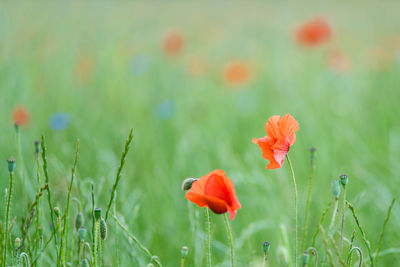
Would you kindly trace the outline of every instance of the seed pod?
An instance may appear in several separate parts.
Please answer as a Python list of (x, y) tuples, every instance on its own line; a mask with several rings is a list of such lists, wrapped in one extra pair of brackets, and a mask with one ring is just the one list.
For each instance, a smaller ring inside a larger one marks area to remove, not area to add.
[(103, 219), (105, 218), (101, 218), (100, 221), (100, 235), (102, 240), (105, 240), (107, 237), (107, 225), (105, 220)]
[(198, 178), (186, 178), (183, 182), (181, 188), (184, 191), (190, 190), (193, 183), (194, 182), (198, 180)]
[(35, 154), (39, 154), (40, 150), (40, 141), (36, 141), (34, 142), (35, 148)]
[(81, 262), (81, 267), (89, 267), (89, 263), (88, 263), (87, 259), (83, 259)]
[(333, 181), (331, 185), (332, 191), (333, 194), (336, 199), (338, 199), (340, 195), (341, 191), (340, 182), (336, 180), (334, 181)]
[(95, 208), (94, 211), (94, 215), (96, 220), (98, 220), (101, 216), (101, 208)]
[(60, 211), (59, 207), (55, 207), (54, 210), (55, 215), (59, 218), (60, 216)]
[(181, 249), (181, 254), (182, 258), (184, 258), (188, 255), (189, 249), (187, 246), (183, 246)]
[(8, 169), (10, 173), (13, 173), (15, 169), (16, 163), (16, 161), (14, 157), (9, 157), (7, 160), (8, 165)]
[(340, 176), (340, 181), (343, 186), (346, 186), (348, 183), (349, 178), (348, 177), (346, 174), (344, 174)]
[(14, 244), (15, 248), (19, 248), (21, 244), (21, 242), (20, 238), (16, 237), (18, 238), (15, 238)]
[(79, 211), (76, 215), (75, 218), (75, 229), (78, 230), (84, 225), (84, 218), (82, 212)]
[(262, 244), (262, 248), (263, 250), (265, 255), (267, 255), (269, 251), (270, 247), (270, 243), (267, 241), (266, 241)]
[(288, 266), (289, 258), (288, 252), (287, 248), (283, 246), (279, 246), (277, 250), (277, 254), (280, 265), (281, 266)]
[(85, 227), (80, 227), (78, 231), (78, 235), (80, 240), (80, 242), (84, 242), (85, 239), (87, 234), (87, 231)]

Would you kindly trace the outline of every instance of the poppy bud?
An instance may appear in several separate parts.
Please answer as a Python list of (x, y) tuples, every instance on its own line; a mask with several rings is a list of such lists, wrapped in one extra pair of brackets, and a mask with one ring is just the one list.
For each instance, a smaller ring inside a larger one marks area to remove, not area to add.
[(59, 207), (55, 207), (54, 210), (55, 215), (58, 217), (60, 217), (60, 211)]
[(182, 191), (186, 191), (191, 189), (193, 182), (194, 182), (198, 180), (198, 178), (186, 178), (183, 182), (181, 187)]
[(13, 173), (15, 169), (16, 161), (14, 157), (9, 157), (7, 160), (8, 165), (8, 169), (10, 173)]
[(338, 199), (340, 195), (341, 191), (340, 184), (340, 182), (336, 180), (334, 181), (333, 181), (331, 185), (332, 189), (332, 192), (335, 198)]
[(277, 250), (278, 259), (281, 266), (287, 266), (289, 261), (289, 257), (287, 248), (283, 246), (279, 246)]
[(263, 250), (265, 255), (267, 255), (269, 251), (270, 247), (270, 243), (267, 241), (265, 241), (262, 245)]
[(102, 219), (101, 217), (100, 222), (100, 235), (102, 240), (105, 240), (107, 237), (107, 225), (103, 217)]
[(34, 142), (35, 148), (35, 153), (38, 154), (39, 154), (40, 150), (40, 141), (36, 141)]
[(89, 263), (88, 263), (87, 259), (83, 259), (81, 262), (81, 267), (89, 267)]
[(82, 212), (79, 211), (76, 215), (75, 220), (75, 229), (78, 230), (84, 225), (84, 218)]
[(101, 208), (95, 208), (94, 211), (94, 215), (96, 220), (98, 220), (101, 216)]
[(349, 178), (348, 177), (346, 174), (344, 174), (340, 176), (340, 181), (343, 186), (346, 186), (348, 183)]
[(303, 267), (308, 266), (310, 256), (308, 252), (309, 251), (304, 251), (303, 256), (303, 261), (302, 265)]
[(86, 228), (84, 227), (80, 227), (78, 230), (78, 234), (80, 241), (80, 242), (84, 242), (87, 232)]
[(182, 258), (184, 258), (188, 255), (189, 249), (187, 246), (183, 246), (181, 249), (181, 254)]
[(14, 244), (15, 248), (19, 248), (21, 244), (21, 242), (20, 238), (17, 237), (14, 242)]

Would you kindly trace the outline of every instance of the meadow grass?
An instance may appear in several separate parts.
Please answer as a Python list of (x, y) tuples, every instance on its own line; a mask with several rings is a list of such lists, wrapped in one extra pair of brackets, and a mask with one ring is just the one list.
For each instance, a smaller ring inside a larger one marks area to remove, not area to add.
[[(186, 245), (190, 251), (184, 258), (184, 266), (207, 266), (207, 257), (212, 266), (231, 266), (230, 247), (222, 215), (210, 214), (210, 225), (199, 207), (187, 202), (180, 187), (182, 180), (188, 177), (199, 177), (214, 169), (223, 169), (234, 182), (237, 195), (242, 205), (231, 225), (235, 266), (260, 266), (264, 265), (263, 241), (271, 244), (267, 264), (271, 266), (283, 266), (277, 251), (280, 244), (288, 251), (290, 265), (294, 266), (295, 229), (299, 230), (297, 255), (309, 250), (309, 266), (314, 266), (312, 247), (316, 248), (320, 265), (358, 265), (357, 252), (366, 266), (394, 266), (400, 259), (399, 237), (400, 208), (391, 200), (398, 196), (400, 165), (400, 129), (399, 118), (400, 80), (398, 2), (377, 3), (372, 1), (344, 3), (295, 2), (291, 3), (263, 3), (254, 1), (248, 4), (238, 3), (107, 3), (48, 2), (34, 3), (0, 3), (0, 113), (1, 139), (0, 188), (6, 193), (0, 214), (1, 260), (4, 265), (4, 248), (7, 247), (7, 265), (13, 264), (16, 255), (36, 266), (56, 266), (64, 261), (76, 266), (83, 257), (104, 266), (146, 266), (149, 262), (165, 266), (178, 266), (182, 263), (181, 248)], [(250, 139), (265, 134), (264, 126), (270, 115), (291, 113), (300, 124), (296, 142), (290, 151), (298, 189), (298, 228), (295, 223), (289, 165), (277, 170), (265, 170), (266, 162)], [(334, 37), (328, 45), (314, 49), (301, 47), (293, 41), (293, 28), (301, 22), (316, 15), (326, 15), (334, 29)], [(243, 85), (231, 86), (224, 81), (221, 72), (231, 61), (244, 61), (251, 67), (251, 79)], [(177, 56), (164, 55), (161, 46), (163, 35), (178, 30), (185, 36), (184, 50)], [(351, 68), (346, 74), (336, 74), (326, 66), (327, 54), (336, 49), (343, 51), (351, 58)], [(30, 123), (16, 132), (11, 117), (13, 107), (23, 104), (30, 111)], [(150, 57), (149, 70), (143, 75), (132, 75), (132, 60), (137, 53)], [(52, 130), (48, 122), (53, 113), (69, 113), (70, 123), (66, 130)], [(331, 183), (344, 173), (348, 174), (349, 182), (336, 204), (331, 191)], [(94, 213), (95, 208), (102, 208), (109, 237), (101, 241)], [(74, 226), (77, 212), (82, 212), (87, 235), (82, 243)], [(11, 197), (6, 159), (10, 156), (17, 157)], [(189, 68), (194, 61), (205, 70), (194, 76)], [(130, 153), (121, 157), (127, 135), (132, 147)], [(314, 166), (310, 168), (309, 147), (316, 147)], [(287, 229), (288, 241), (281, 240), (280, 224)], [(35, 151), (35, 140), (41, 140), (40, 153)], [(75, 197), (82, 209), (69, 204)], [(18, 236), (23, 246), (16, 248), (14, 241)], [(80, 139), (79, 160), (75, 144)], [(56, 206), (61, 210), (58, 218), (53, 211)], [(11, 234), (4, 243), (5, 231)], [(134, 137), (128, 131), (134, 127)]]

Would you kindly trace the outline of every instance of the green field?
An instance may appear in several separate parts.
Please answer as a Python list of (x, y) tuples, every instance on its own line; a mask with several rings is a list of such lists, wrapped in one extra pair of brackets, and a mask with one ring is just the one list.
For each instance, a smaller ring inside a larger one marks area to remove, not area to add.
[[(265, 135), (264, 126), (270, 116), (290, 113), (300, 124), (296, 142), (289, 153), (296, 174), (299, 196), (299, 264), (303, 250), (310, 246), (322, 212), (332, 199), (331, 182), (344, 173), (348, 175), (347, 199), (354, 207), (374, 253), (392, 197), (398, 197), (400, 185), (400, 23), (399, 19), (400, 3), (393, 1), (340, 1), (336, 3), (304, 2), (289, 3), (252, 1), (246, 2), (158, 2), (140, 3), (93, 1), (82, 3), (66, 1), (19, 3), (12, 1), (0, 3), (0, 123), (2, 132), (0, 140), (0, 188), (3, 195), (8, 185), (7, 157), (13, 156), (17, 159), (10, 219), (16, 218), (11, 234), (11, 240), (22, 235), (23, 221), (28, 215), (37, 190), (37, 170), (34, 141), (46, 137), (49, 181), (53, 204), (64, 212), (74, 158), (76, 140), (81, 140), (76, 179), (70, 195), (80, 200), (90, 243), (92, 226), (90, 183), (94, 183), (95, 205), (105, 213), (125, 142), (132, 127), (134, 135), (117, 191), (115, 214), (143, 244), (166, 266), (180, 266), (180, 248), (185, 245), (190, 248), (184, 266), (206, 266), (205, 256), (207, 237), (204, 210), (186, 200), (180, 184), (186, 177), (200, 177), (215, 169), (222, 169), (233, 182), (242, 207), (231, 224), (235, 248), (236, 266), (263, 266), (262, 242), (271, 242), (268, 266), (285, 266), (278, 261), (278, 246), (283, 245), (280, 233), (281, 225), (287, 228), (291, 253), (294, 247), (294, 211), (291, 178), (287, 162), (280, 169), (268, 170), (259, 148), (251, 140)], [(108, 237), (102, 244), (104, 266), (147, 266), (149, 259), (109, 217)], [(333, 29), (332, 40), (318, 47), (303, 47), (294, 40), (293, 31), (299, 24), (316, 16), (326, 17)], [(400, 258), (400, 207), (395, 203), (384, 237), (378, 266), (396, 266)], [(213, 266), (230, 266), (229, 244), (222, 215), (211, 214), (212, 252)], [(316, 147), (316, 165), (308, 234), (304, 247), (302, 241), (305, 204), (310, 168), (310, 147)], [(229, 85), (223, 78), (224, 67), (231, 62), (242, 62), (248, 66), (251, 78), (241, 85)], [(356, 229), (354, 244), (362, 249), (366, 266), (370, 266), (367, 248), (348, 208), (345, 213), (344, 237), (349, 238)], [(19, 154), (12, 114), (14, 108), (22, 105), (30, 112), (29, 123), (20, 129), (23, 165)], [(73, 227), (76, 205), (71, 203), (68, 220), (70, 229), (66, 261), (77, 267), (77, 234)], [(176, 55), (166, 55), (162, 48), (163, 39), (169, 32), (180, 32), (184, 39), (183, 49)], [(352, 63), (345, 73), (336, 73), (326, 64), (331, 51), (341, 51)], [(44, 228), (44, 241), (53, 233), (46, 193), (40, 199), (40, 221)], [(52, 240), (42, 254), (42, 266), (56, 266), (56, 248)], [(22, 249), (34, 258), (35, 216)], [(64, 130), (52, 130), (51, 116), (65, 113), (69, 123)], [(329, 266), (327, 252), (319, 234), (316, 245), (319, 255), (319, 266)], [(0, 211), (2, 250), (4, 246), (5, 207)], [(339, 266), (333, 245), (329, 243), (335, 266)], [(328, 228), (332, 213), (330, 209), (323, 225)], [(11, 265), (13, 245), (9, 245), (9, 260)], [(44, 186), (44, 175), (41, 169), (41, 185)], [(345, 241), (344, 249), (347, 256), (348, 245)], [(359, 257), (354, 256), (353, 267)]]

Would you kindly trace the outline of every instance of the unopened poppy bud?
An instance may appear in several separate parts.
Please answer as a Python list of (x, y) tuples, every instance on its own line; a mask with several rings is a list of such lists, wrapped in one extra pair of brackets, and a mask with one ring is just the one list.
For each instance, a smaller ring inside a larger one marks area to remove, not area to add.
[(84, 225), (84, 218), (82, 212), (79, 211), (76, 215), (75, 218), (75, 229), (78, 230)]
[(265, 255), (267, 255), (269, 251), (270, 247), (270, 243), (268, 241), (264, 241), (266, 242), (263, 242), (262, 247)]
[(277, 250), (278, 259), (281, 266), (287, 266), (289, 261), (288, 251), (286, 247), (282, 246), (279, 246)]
[(181, 187), (183, 191), (186, 191), (191, 189), (193, 182), (197, 181), (199, 179), (197, 178), (186, 178), (183, 182)]
[(78, 234), (80, 241), (80, 242), (84, 242), (85, 239), (87, 234), (87, 231), (85, 227), (80, 227), (78, 230)]
[(100, 235), (102, 240), (105, 240), (107, 237), (107, 225), (105, 220), (103, 219), (105, 218), (101, 218), (100, 221)]
[(55, 215), (58, 217), (60, 217), (60, 211), (59, 207), (55, 207), (54, 210)]
[(340, 184), (340, 182), (336, 180), (334, 181), (333, 181), (331, 185), (332, 189), (332, 192), (335, 198), (338, 199), (340, 195), (341, 191)]
[(94, 211), (94, 215), (96, 220), (98, 220), (101, 216), (101, 208), (95, 208)]
[(14, 244), (15, 248), (19, 248), (21, 244), (21, 242), (20, 238), (17, 237), (14, 242)]
[(189, 249), (187, 246), (183, 246), (181, 249), (181, 254), (182, 258), (184, 258), (188, 255)]
[(308, 266), (310, 256), (308, 252), (309, 251), (304, 251), (303, 256), (303, 261), (302, 265), (303, 267)]
[(81, 267), (89, 267), (89, 263), (88, 263), (87, 259), (83, 259), (81, 262)]
[(8, 165), (8, 169), (10, 173), (13, 173), (15, 169), (16, 163), (16, 161), (14, 157), (9, 157), (7, 160)]
[(40, 141), (35, 141), (34, 143), (35, 149), (35, 153), (38, 154), (39, 154), (40, 150)]
[(346, 186), (348, 183), (349, 178), (348, 177), (346, 174), (344, 174), (340, 176), (340, 181), (343, 186)]

